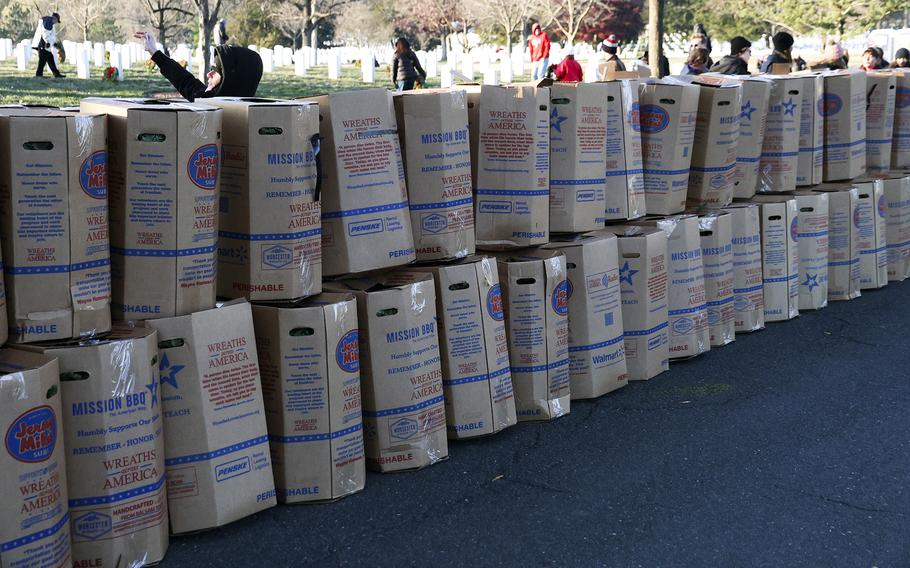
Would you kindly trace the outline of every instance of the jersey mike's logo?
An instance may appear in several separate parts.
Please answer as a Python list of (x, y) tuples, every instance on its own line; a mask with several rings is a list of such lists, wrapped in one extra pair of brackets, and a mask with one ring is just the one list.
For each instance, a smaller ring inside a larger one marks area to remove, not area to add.
[(790, 230), (790, 235), (792, 240), (797, 241), (799, 240), (799, 226), (798, 217), (794, 217), (791, 223)]
[(644, 133), (657, 133), (666, 129), (669, 124), (669, 114), (661, 106), (650, 104), (640, 106), (639, 116), (640, 120), (640, 130)]
[(359, 372), (359, 334), (357, 329), (348, 332), (340, 339), (336, 349), (336, 360), (340, 368), (345, 371), (351, 373)]
[(92, 198), (99, 199), (106, 199), (108, 195), (107, 156), (107, 152), (102, 150), (93, 153), (83, 161), (79, 173), (80, 184), (83, 191)]
[(21, 462), (32, 463), (41, 462), (50, 458), (55, 448), (57, 436), (57, 424), (56, 417), (52, 408), (48, 406), (40, 406), (20, 415), (10, 426), (5, 436), (5, 445), (8, 452), (13, 458)]
[(553, 310), (559, 315), (567, 315), (568, 311), (568, 299), (569, 293), (567, 280), (562, 280), (553, 290), (551, 302)]
[(832, 93), (825, 93), (818, 102), (818, 112), (823, 116), (830, 116), (838, 113), (841, 109), (843, 105), (841, 98), (837, 95)]
[(188, 175), (193, 183), (200, 188), (208, 190), (213, 190), (216, 188), (218, 179), (218, 147), (214, 144), (208, 144), (198, 148), (192, 153), (187, 166)]
[(487, 311), (491, 318), (497, 321), (502, 321), (504, 318), (503, 304), (500, 284), (498, 283), (490, 288), (487, 295), (486, 304)]

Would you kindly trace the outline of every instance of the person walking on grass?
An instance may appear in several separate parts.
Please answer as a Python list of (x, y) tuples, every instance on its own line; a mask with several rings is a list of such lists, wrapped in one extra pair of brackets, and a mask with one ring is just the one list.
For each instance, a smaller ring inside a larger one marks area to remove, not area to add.
[(718, 73), (728, 75), (749, 75), (748, 64), (751, 57), (751, 44), (748, 40), (741, 36), (735, 36), (730, 43), (730, 54), (725, 56), (710, 69), (712, 73)]
[(48, 67), (55, 78), (64, 78), (66, 75), (58, 71), (54, 58), (53, 49), (58, 47), (56, 33), (54, 26), (61, 22), (59, 13), (55, 12), (49, 16), (45, 16), (40, 19), (33, 38), (32, 44), (32, 48), (38, 51), (38, 67), (35, 74), (36, 77), (43, 77), (45, 66)]
[(549, 65), (549, 57), (551, 44), (549, 36), (543, 31), (539, 23), (534, 23), (532, 27), (532, 34), (528, 41), (533, 69), (532, 74), (532, 80), (544, 79), (548, 71)]
[(412, 51), (408, 40), (401, 38), (397, 38), (394, 43), (395, 50), (391, 72), (391, 77), (396, 86), (398, 91), (404, 91), (413, 90), (417, 84), (423, 84), (428, 76), (422, 67), (416, 54)]

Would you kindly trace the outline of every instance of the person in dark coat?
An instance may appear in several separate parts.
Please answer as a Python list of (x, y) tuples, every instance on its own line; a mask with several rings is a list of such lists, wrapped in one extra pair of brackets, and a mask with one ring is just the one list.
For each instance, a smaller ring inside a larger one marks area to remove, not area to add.
[(905, 48), (899, 48), (895, 53), (894, 58), (889, 66), (892, 68), (910, 68), (910, 51)]
[[(665, 55), (661, 54), (658, 59), (658, 71), (659, 77), (665, 77), (670, 75), (670, 67), (668, 58)], [(639, 61), (644, 65), (650, 69), (650, 64), (649, 51), (645, 50)]]
[(148, 32), (137, 32), (136, 37), (144, 40), (146, 49), (164, 77), (170, 82), (185, 99), (191, 102), (199, 98), (207, 98), (220, 96), (255, 97), (262, 75), (263, 69), (262, 61), (258, 53), (243, 47), (231, 45), (216, 46), (212, 68), (207, 75), (207, 83), (203, 83), (181, 65), (158, 50), (153, 35)]
[(32, 48), (38, 51), (38, 67), (35, 74), (36, 77), (42, 77), (44, 72), (45, 67), (49, 68), (55, 78), (64, 78), (66, 75), (62, 73), (57, 69), (52, 50), (59, 47), (54, 26), (60, 23), (61, 19), (59, 13), (55, 12), (50, 16), (45, 16), (40, 19), (32, 41)]
[(772, 38), (772, 43), (774, 47), (774, 51), (765, 59), (760, 68), (761, 73), (769, 73), (773, 65), (780, 63), (792, 65), (793, 62), (791, 49), (794, 43), (794, 39), (792, 35), (786, 32), (777, 32)]
[(695, 47), (690, 52), (687, 60), (682, 70), (681, 75), (699, 75), (705, 72), (708, 68), (709, 52), (704, 48)]
[(748, 64), (751, 57), (751, 43), (742, 36), (736, 36), (731, 41), (731, 53), (725, 56), (711, 68), (711, 72), (729, 75), (749, 75)]
[(427, 75), (422, 67), (416, 54), (412, 51), (408, 40), (399, 37), (395, 42), (395, 52), (392, 65), (391, 76), (393, 81), (396, 85), (398, 91), (405, 91), (414, 89), (417, 82), (423, 83), (426, 79)]

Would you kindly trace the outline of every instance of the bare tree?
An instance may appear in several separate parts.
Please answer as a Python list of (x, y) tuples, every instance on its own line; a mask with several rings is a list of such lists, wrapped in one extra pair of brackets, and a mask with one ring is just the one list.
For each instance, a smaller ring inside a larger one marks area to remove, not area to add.
[(288, 0), (277, 4), (272, 17), (278, 27), (282, 29), (285, 33), (294, 34), (299, 30), (301, 37), (301, 45), (304, 47), (317, 45), (317, 31), (320, 23), (341, 13), (342, 9), (351, 4), (354, 0)]
[(511, 56), (513, 34), (518, 28), (529, 16), (533, 11), (533, 4), (527, 0), (476, 0), (470, 4), (470, 12), (477, 21), (487, 24), (495, 30), (504, 34), (506, 38), (506, 55)]
[(166, 46), (167, 31), (179, 24), (182, 18), (188, 17), (192, 17), (193, 13), (185, 8), (186, 4), (184, 0), (142, 0), (142, 5), (152, 26), (157, 31), (157, 40), (162, 46)]
[(95, 23), (109, 16), (112, 8), (112, 0), (72, 0), (67, 5), (68, 15), (74, 23), (76, 27), (81, 33), (82, 41), (87, 41), (89, 38), (89, 31)]
[(192, 0), (195, 7), (198, 24), (199, 38), (198, 47), (202, 49), (203, 66), (199, 73), (201, 81), (205, 82), (205, 76), (209, 69), (210, 65), (210, 52), (212, 45), (212, 36), (214, 28), (218, 21), (222, 3), (222, 0)]
[(567, 44), (572, 44), (586, 18), (594, 5), (605, 0), (542, 0), (541, 10), (551, 23), (555, 24), (566, 40)]

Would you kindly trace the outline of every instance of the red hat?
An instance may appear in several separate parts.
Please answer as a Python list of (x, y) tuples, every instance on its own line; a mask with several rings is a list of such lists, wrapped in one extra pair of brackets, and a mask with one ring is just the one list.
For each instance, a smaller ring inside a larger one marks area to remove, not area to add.
[(619, 40), (615, 34), (610, 34), (602, 42), (605, 47), (615, 48), (619, 48)]

